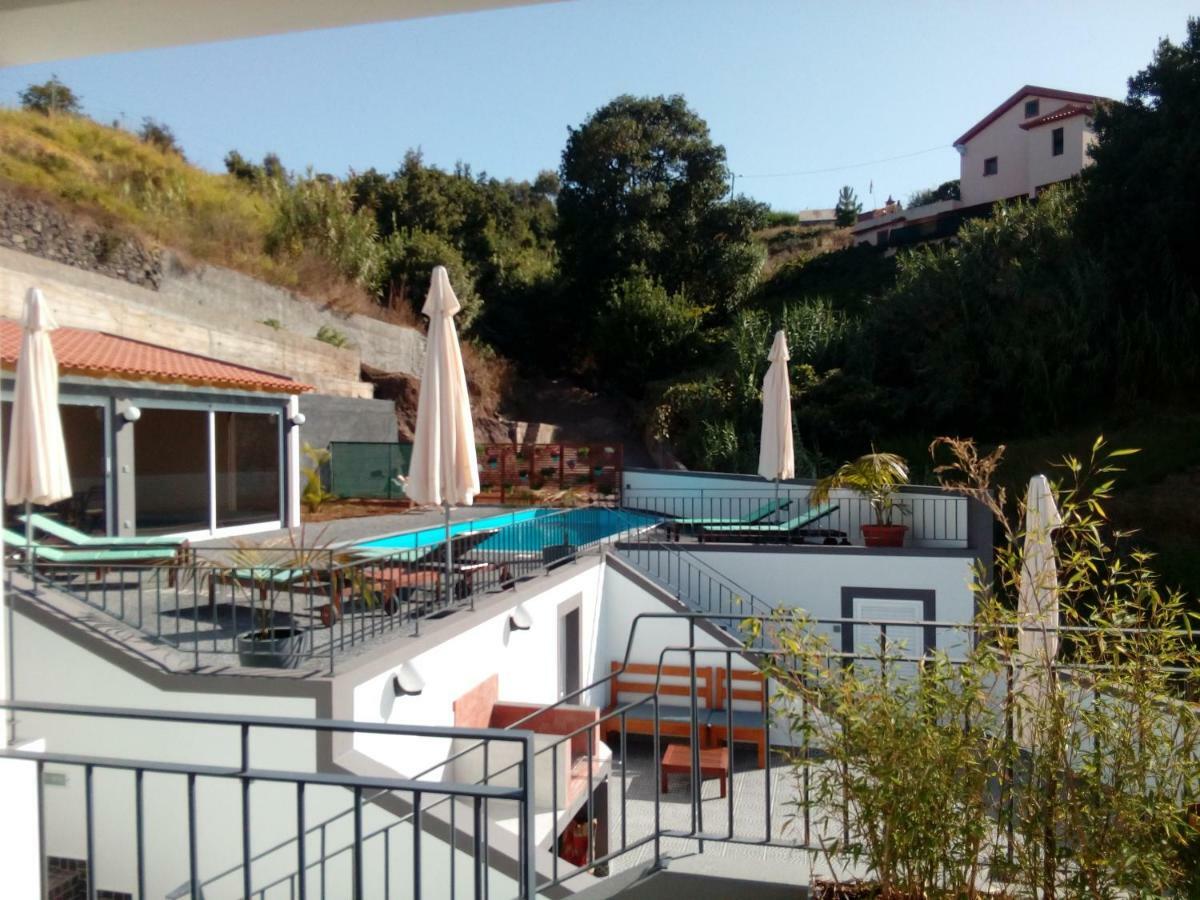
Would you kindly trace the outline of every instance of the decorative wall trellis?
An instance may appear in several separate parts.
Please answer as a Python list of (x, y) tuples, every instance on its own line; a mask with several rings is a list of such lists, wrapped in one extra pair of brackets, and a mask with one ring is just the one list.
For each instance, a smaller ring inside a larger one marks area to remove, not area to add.
[(620, 494), (623, 470), (623, 446), (617, 443), (548, 443), (544, 444), (490, 444), (481, 446), (478, 453), (481, 490), (486, 493), (498, 493), (502, 502), (521, 489), (535, 491), (544, 489), (559, 490), (578, 489), (616, 497)]

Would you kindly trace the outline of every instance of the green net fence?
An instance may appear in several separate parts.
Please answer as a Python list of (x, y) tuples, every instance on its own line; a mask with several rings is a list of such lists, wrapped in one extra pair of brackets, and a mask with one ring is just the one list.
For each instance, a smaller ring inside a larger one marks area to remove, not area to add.
[(331, 453), (329, 490), (337, 496), (352, 498), (397, 499), (404, 497), (403, 489), (397, 480), (397, 476), (407, 475), (412, 452), (412, 445), (388, 442), (332, 442), (330, 446)]

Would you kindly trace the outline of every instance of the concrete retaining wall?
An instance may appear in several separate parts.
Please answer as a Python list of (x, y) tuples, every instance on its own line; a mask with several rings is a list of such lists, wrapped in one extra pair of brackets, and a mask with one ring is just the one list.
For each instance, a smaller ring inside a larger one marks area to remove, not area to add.
[(388, 400), (361, 399), (319, 394), (305, 394), (299, 398), (300, 410), (307, 420), (300, 430), (301, 440), (319, 448), (325, 448), (334, 441), (393, 442), (397, 441), (397, 426), (394, 404)]
[(172, 255), (166, 254), (159, 295), (170, 302), (173, 309), (204, 319), (226, 319), (231, 316), (252, 318), (256, 323), (270, 318), (280, 323), (279, 333), (313, 339), (322, 326), (332, 327), (346, 335), (351, 346), (358, 349), (363, 364), (388, 372), (398, 372), (421, 377), (424, 357), (424, 338), (418, 331), (357, 314), (347, 314), (319, 306), (312, 301), (230, 270), (211, 266), (187, 269)]
[[(420, 375), (425, 343), (420, 332), (359, 316), (342, 316), (235, 273), (206, 266), (189, 274), (170, 264), (171, 275), (163, 275), (163, 290), (157, 291), (0, 247), (0, 316), (18, 318), (28, 286), (42, 287), (60, 324), (97, 330), (286, 375), (316, 387), (319, 392), (344, 397), (371, 398), (374, 388), (360, 380), (362, 362), (387, 370)], [(356, 346), (339, 349), (314, 339), (317, 329), (324, 323), (344, 332)], [(280, 330), (261, 323), (270, 317), (284, 324)]]

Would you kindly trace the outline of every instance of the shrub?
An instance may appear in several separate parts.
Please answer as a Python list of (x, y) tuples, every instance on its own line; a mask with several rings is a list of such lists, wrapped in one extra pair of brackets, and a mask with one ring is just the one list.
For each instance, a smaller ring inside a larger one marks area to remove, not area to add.
[(311, 513), (318, 511), (327, 500), (333, 499), (334, 495), (325, 489), (321, 477), (321, 467), (329, 463), (332, 457), (330, 450), (314, 447), (306, 442), (302, 446), (302, 453), (310, 464), (301, 470), (305, 482), (301, 497), (306, 509)]
[(768, 210), (765, 214), (765, 227), (770, 228), (795, 226), (799, 225), (799, 217), (796, 213), (779, 210)]
[(349, 340), (346, 334), (328, 325), (322, 325), (318, 330), (316, 337), (317, 340), (338, 348), (346, 348), (349, 344)]
[(28, 85), (18, 96), (23, 109), (47, 115), (54, 114), (71, 114), (78, 115), (82, 113), (81, 98), (71, 89), (58, 79), (57, 75), (53, 75), (45, 83)]
[(701, 345), (698, 339), (704, 310), (691, 304), (682, 294), (671, 294), (660, 284), (644, 274), (637, 274), (622, 281), (612, 290), (594, 325), (594, 343), (598, 370), (604, 378), (630, 393), (638, 394), (644, 391), (646, 382), (686, 368), (699, 358)]
[(482, 301), (475, 289), (474, 273), (460, 252), (446, 237), (419, 229), (393, 232), (381, 245), (379, 277), (376, 289), (389, 308), (406, 307), (419, 315), (425, 302), (433, 269), (438, 265), (444, 265), (461, 308), (455, 317), (456, 327), (461, 331), (469, 328), (481, 311)]
[(986, 702), (987, 676), (995, 669), (990, 657), (982, 652), (963, 664), (940, 652), (922, 663), (920, 677), (905, 677), (906, 661), (919, 651), (894, 643), (882, 645), (877, 654), (845, 665), (828, 638), (801, 610), (779, 612), (763, 631), (760, 622), (747, 622), (751, 643), (768, 637), (776, 652), (763, 670), (777, 685), (773, 718), (787, 730), (792, 750), (787, 751), (800, 792), (789, 818), (793, 825), (802, 819), (805, 781), (822, 850), (863, 865), (880, 886), (879, 897), (975, 897), (974, 887), (993, 831), (988, 786), (1002, 771), (1003, 728)]
[(1195, 617), (1180, 595), (1161, 589), (1148, 559), (1109, 525), (1105, 510), (1124, 451), (1112, 451), (1098, 438), (1088, 458), (1063, 460), (1062, 481), (1051, 488), (1062, 519), (1052, 546), (1057, 568), (1056, 599), (1061, 625), (1054, 624), (1057, 653), (1020, 649), (1020, 628), (1037, 635), (1045, 620), (1019, 617), (1015, 598), (1035, 570), (1026, 554), (1023, 503), (1009, 516), (1005, 496), (990, 485), (1004, 449), (982, 456), (968, 440), (938, 439), (931, 450), (949, 449), (953, 461), (937, 468), (944, 487), (968, 494), (991, 509), (1002, 529), (994, 567), (975, 572), (979, 612), (972, 638), (958, 637), (956, 649), (927, 653), (880, 638), (878, 650), (859, 647), (846, 659), (804, 613), (790, 609), (743, 623), (748, 648), (767, 660), (763, 670), (777, 686), (773, 719), (791, 735), (789, 753), (802, 804), (805, 783), (811, 785), (811, 806), (795, 814), (816, 811), (819, 840), (826, 853), (847, 853), (879, 881), (880, 896), (946, 898), (975, 896), (984, 875), (1002, 895), (1076, 899), (1184, 895), (1197, 876), (1191, 867), (1198, 836), (1192, 811), (1200, 782), (1200, 718), (1195, 705), (1200, 653), (1191, 633)]
[(139, 138), (144, 142), (153, 146), (165, 153), (171, 153), (184, 159), (184, 154), (172, 130), (169, 126), (150, 117), (145, 117), (138, 132)]
[(361, 285), (372, 287), (377, 284), (380, 270), (380, 257), (374, 218), (367, 211), (354, 209), (349, 190), (345, 184), (326, 177), (310, 173), (292, 184), (282, 180), (270, 180), (270, 192), (275, 204), (274, 219), (266, 236), (265, 249), (276, 258), (295, 258), (312, 249), (328, 261), (345, 277)]

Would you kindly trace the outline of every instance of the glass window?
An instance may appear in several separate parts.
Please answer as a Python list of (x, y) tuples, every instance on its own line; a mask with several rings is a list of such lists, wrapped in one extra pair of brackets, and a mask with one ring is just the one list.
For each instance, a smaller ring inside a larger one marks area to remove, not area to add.
[(280, 519), (280, 438), (278, 413), (216, 412), (215, 417), (217, 527), (221, 527), (260, 522), (273, 522)]
[[(105, 473), (108, 467), (104, 450), (104, 408), (94, 406), (78, 406), (72, 403), (59, 403), (59, 411), (62, 421), (62, 443), (66, 444), (67, 468), (71, 470), (71, 497), (49, 506), (35, 506), (35, 511), (52, 516), (87, 534), (106, 534), (108, 529), (108, 487)], [(12, 431), (12, 402), (5, 401), (0, 414), (4, 415), (4, 471), (8, 466), (8, 448)], [(5, 522), (19, 526), (18, 516), (26, 515), (24, 506), (5, 506)]]
[(209, 439), (209, 412), (198, 410), (143, 408), (141, 417), (134, 426), (136, 532), (174, 532), (204, 530), (210, 528)]
[(1052, 130), (1052, 155), (1055, 156), (1063, 155), (1064, 151), (1064, 129), (1062, 127)]
[(1024, 110), (1024, 117), (1028, 119), (1029, 118), (1036, 117), (1039, 113), (1039, 109), (1040, 105), (1038, 99), (1025, 101)]
[[(37, 511), (51, 515), (74, 528), (90, 534), (103, 535), (107, 530), (107, 498), (105, 420), (104, 408), (100, 406), (60, 403), (60, 414), (73, 494), (70, 498), (48, 507), (38, 507)], [(12, 403), (5, 401), (2, 405), (3, 446), (0, 453), (6, 472), (8, 439), (10, 432)], [(23, 508), (5, 507), (5, 522), (18, 524), (17, 516), (25, 514)]]
[(990, 176), (998, 174), (998, 157), (991, 157), (984, 160), (984, 176)]

